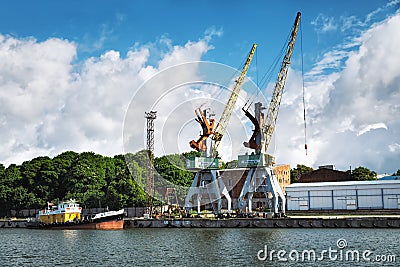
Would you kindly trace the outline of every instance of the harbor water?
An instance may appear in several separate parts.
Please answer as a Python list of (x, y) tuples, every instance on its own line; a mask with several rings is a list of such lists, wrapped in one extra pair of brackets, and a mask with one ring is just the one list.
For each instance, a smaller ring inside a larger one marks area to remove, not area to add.
[(189, 229), (185, 228), (135, 229), (112, 231), (86, 230), (39, 230), (14, 228), (12, 229), (0, 229), (0, 266), (251, 266), (400, 266), (400, 252), (399, 243), (400, 231), (396, 229), (263, 229), (251, 228), (247, 229), (229, 228), (221, 229), (203, 228)]

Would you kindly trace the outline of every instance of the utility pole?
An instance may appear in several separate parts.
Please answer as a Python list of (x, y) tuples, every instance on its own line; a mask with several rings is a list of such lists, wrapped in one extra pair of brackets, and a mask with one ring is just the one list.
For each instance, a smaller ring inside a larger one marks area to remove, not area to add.
[(148, 213), (151, 219), (152, 217), (153, 210), (154, 186), (154, 120), (157, 118), (156, 111), (152, 111), (148, 112), (145, 112), (145, 117), (147, 121), (147, 144), (146, 148), (148, 155), (147, 165), (146, 172), (146, 183), (147, 203), (148, 209), (149, 209)]

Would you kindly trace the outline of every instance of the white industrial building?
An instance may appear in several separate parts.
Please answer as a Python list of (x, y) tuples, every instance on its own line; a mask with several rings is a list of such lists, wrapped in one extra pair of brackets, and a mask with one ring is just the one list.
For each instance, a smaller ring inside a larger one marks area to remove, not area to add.
[(292, 184), (286, 187), (287, 210), (339, 210), (386, 209), (400, 209), (400, 180), (375, 180), (373, 181), (354, 181), (332, 182), (298, 183)]

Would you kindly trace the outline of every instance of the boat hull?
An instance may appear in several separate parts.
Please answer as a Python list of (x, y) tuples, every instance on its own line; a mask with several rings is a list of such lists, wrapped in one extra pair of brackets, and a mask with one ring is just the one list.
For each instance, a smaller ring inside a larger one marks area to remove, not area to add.
[(108, 230), (118, 230), (123, 229), (124, 222), (122, 215), (117, 215), (95, 220), (85, 220), (73, 222), (58, 223), (46, 224), (38, 221), (34, 222), (27, 222), (27, 228), (44, 229), (55, 229), (59, 230), (74, 229), (85, 229)]

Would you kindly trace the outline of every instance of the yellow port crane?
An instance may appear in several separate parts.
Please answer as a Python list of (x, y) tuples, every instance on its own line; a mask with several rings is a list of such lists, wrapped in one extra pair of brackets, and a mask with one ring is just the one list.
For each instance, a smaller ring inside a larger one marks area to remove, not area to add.
[(235, 85), (232, 91), (228, 101), (213, 133), (212, 138), (214, 142), (212, 149), (212, 157), (216, 157), (218, 147), (226, 131), (226, 129), (229, 123), (230, 118), (236, 103), (238, 97), (247, 72), (255, 52), (257, 45), (254, 43), (249, 53), (246, 61), (243, 67), (240, 75), (236, 81), (235, 80)]
[(257, 45), (254, 43), (248, 55), (245, 63), (243, 67), (240, 75), (235, 81), (235, 85), (233, 89), (215, 130), (213, 130), (214, 124), (214, 120), (207, 121), (207, 119), (199, 108), (195, 110), (197, 117), (196, 121), (201, 125), (203, 131), (200, 137), (197, 141), (193, 140), (189, 142), (190, 146), (197, 151), (206, 152), (206, 147), (205, 142), (207, 138), (211, 135), (214, 142), (212, 149), (212, 157), (215, 158), (217, 154), (217, 150), (220, 143), (224, 135), (232, 113), (234, 108), (247, 72), (255, 52)]
[(275, 86), (270, 104), (268, 110), (265, 121), (265, 127), (263, 127), (265, 132), (265, 143), (261, 147), (261, 153), (266, 153), (266, 151), (272, 138), (275, 128), (280, 105), (288, 71), (290, 64), (291, 57), (293, 53), (297, 34), (300, 22), (301, 13), (299, 11), (296, 16), (295, 22), (291, 33), (290, 40), (287, 46), (286, 51)]
[(249, 141), (244, 143), (245, 146), (256, 150), (256, 154), (265, 154), (268, 148), (274, 132), (278, 115), (283, 92), (285, 87), (286, 79), (291, 59), (293, 53), (299, 26), (301, 13), (298, 12), (292, 29), (289, 41), (286, 48), (286, 52), (282, 62), (269, 107), (265, 118), (260, 114), (262, 109), (264, 109), (260, 103), (256, 103), (256, 113), (254, 118), (247, 110), (243, 109), (246, 116), (251, 120), (255, 127), (254, 132)]

